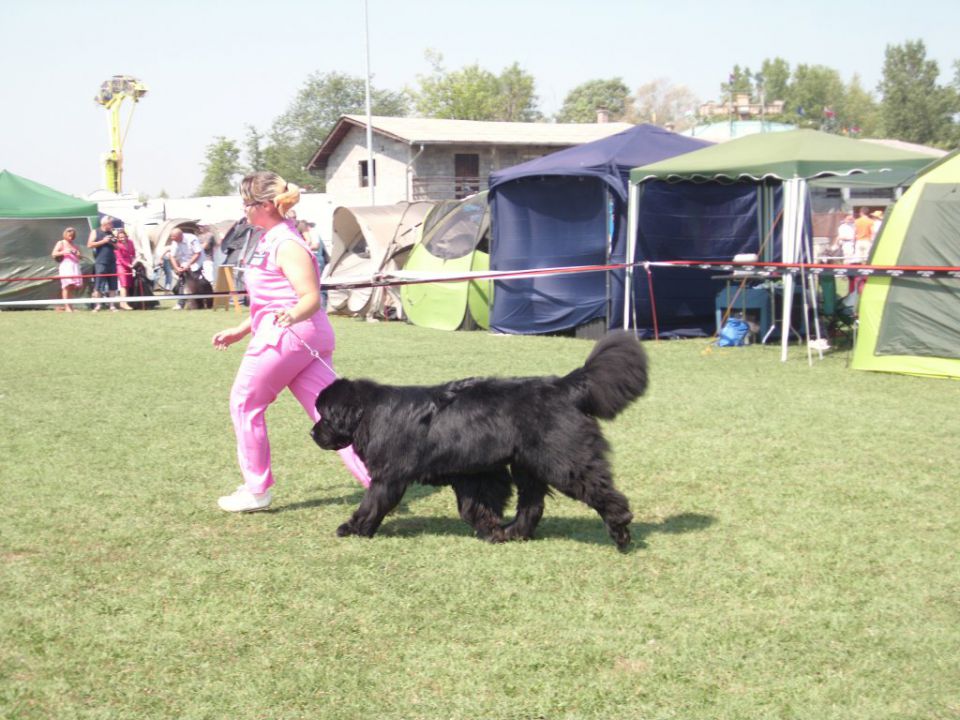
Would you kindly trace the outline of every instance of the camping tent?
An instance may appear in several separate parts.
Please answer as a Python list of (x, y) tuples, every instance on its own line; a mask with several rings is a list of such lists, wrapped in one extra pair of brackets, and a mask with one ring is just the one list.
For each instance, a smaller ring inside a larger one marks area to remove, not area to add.
[[(417, 240), (420, 225), (434, 203), (428, 202), (401, 202), (394, 205), (350, 208), (340, 206), (334, 211), (331, 243), (332, 248), (330, 261), (324, 269), (323, 284), (329, 284), (369, 281), (378, 273), (401, 269), (410, 250)], [(333, 314), (387, 317), (390, 308), (400, 310), (400, 300), (383, 287), (329, 288), (327, 310)]]
[(18, 277), (32, 278), (56, 275), (56, 265), (50, 255), (55, 244), (62, 236), (63, 229), (73, 225), (77, 231), (77, 243), (83, 250), (92, 221), (96, 222), (98, 214), (97, 205), (76, 198), (4, 170), (0, 172), (0, 300), (22, 300), (55, 298), (59, 293), (59, 282), (55, 280), (9, 280)]
[[(492, 233), (491, 269), (511, 270), (624, 262), (628, 172), (630, 168), (707, 147), (706, 141), (685, 137), (646, 123), (588, 144), (573, 147), (491, 174), (489, 185)], [(618, 325), (622, 312), (622, 271), (569, 274), (496, 282), (490, 326), (496, 331), (525, 334), (552, 332), (580, 327), (600, 318), (607, 326)]]
[[(857, 369), (960, 378), (960, 277), (893, 277), (875, 275), (865, 284), (859, 304), (859, 330), (851, 367)], [(870, 264), (880, 265), (960, 267), (960, 150), (926, 170), (890, 211), (872, 251)]]
[[(633, 263), (639, 247), (638, 219), (645, 213), (656, 212), (642, 191), (652, 182), (677, 183), (678, 192), (689, 192), (691, 185), (702, 182), (714, 187), (732, 183), (748, 188), (755, 187), (760, 196), (759, 211), (756, 215), (763, 236), (771, 232), (777, 212), (774, 191), (782, 190), (782, 240), (780, 250), (764, 259), (791, 262), (812, 259), (810, 244), (807, 180), (824, 176), (857, 174), (862, 172), (907, 169), (918, 170), (931, 162), (929, 156), (811, 130), (796, 130), (786, 132), (754, 135), (632, 170), (630, 202), (632, 214), (628, 259)], [(785, 274), (783, 294), (782, 359), (786, 359), (793, 294), (793, 276)], [(628, 287), (625, 296), (633, 300), (632, 289)], [(651, 258), (646, 260), (666, 260), (678, 258)], [(628, 276), (628, 286), (637, 272)]]
[[(458, 201), (444, 201), (435, 206), (425, 220), (421, 238), (412, 250), (403, 271), (425, 273), (432, 275), (461, 275), (466, 272), (483, 271), (489, 269), (489, 216), (486, 191)], [(415, 325), (444, 330), (471, 329), (476, 326), (489, 330), (489, 311), (494, 284), (488, 280), (470, 281), (408, 284), (401, 287), (401, 296), (404, 312), (408, 320)]]

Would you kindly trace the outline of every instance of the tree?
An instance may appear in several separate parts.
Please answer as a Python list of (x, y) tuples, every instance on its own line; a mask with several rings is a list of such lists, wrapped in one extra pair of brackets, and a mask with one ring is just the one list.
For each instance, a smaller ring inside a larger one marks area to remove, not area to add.
[(842, 102), (845, 95), (845, 88), (837, 70), (821, 65), (810, 65), (800, 64), (795, 69), (789, 93), (790, 104), (786, 109), (787, 116), (794, 114), (794, 120), (798, 125), (828, 130), (833, 130), (836, 123), (836, 109)]
[(248, 167), (251, 172), (258, 172), (266, 169), (266, 164), (262, 144), (263, 136), (253, 125), (246, 125), (247, 133), (244, 144)]
[(242, 172), (242, 168), (239, 161), (240, 151), (235, 142), (222, 136), (218, 136), (206, 148), (206, 159), (203, 164), (204, 172), (203, 179), (195, 194), (197, 196), (230, 195), (235, 189), (234, 176)]
[(861, 86), (859, 75), (855, 74), (846, 88), (844, 100), (837, 111), (837, 118), (841, 132), (860, 137), (876, 137), (879, 129), (879, 111), (878, 106), (872, 95)]
[(786, 60), (778, 57), (771, 59), (765, 59), (762, 64), (760, 72), (756, 79), (758, 81), (757, 94), (763, 96), (756, 99), (762, 101), (768, 104), (781, 99), (786, 102), (788, 98), (791, 74), (789, 65)]
[(446, 71), (442, 64), (442, 55), (428, 49), (426, 56), (434, 69), (431, 75), (418, 77), (420, 89), (412, 92), (417, 110), (424, 117), (473, 120), (528, 121), (539, 119), (540, 114), (536, 107), (535, 82), (532, 76), (525, 72), (516, 61), (498, 76), (474, 63), (455, 71)]
[(598, 108), (603, 108), (608, 111), (611, 120), (622, 120), (631, 110), (632, 100), (628, 89), (620, 76), (606, 80), (598, 79), (588, 81), (577, 86), (568, 93), (560, 110), (555, 117), (558, 122), (577, 123), (591, 123), (596, 121)]
[(696, 123), (696, 112), (700, 102), (690, 89), (683, 85), (672, 85), (668, 79), (660, 78), (639, 87), (633, 99), (632, 109), (624, 119), (634, 123), (646, 122), (663, 125), (671, 124), (675, 130), (682, 131)]
[(949, 114), (950, 110), (950, 99), (948, 91), (936, 84), (939, 73), (938, 64), (933, 60), (927, 60), (925, 46), (922, 40), (908, 41), (903, 45), (887, 45), (882, 76), (878, 89), (882, 96), (880, 108), (883, 133), (892, 138), (923, 144), (945, 142), (951, 133)]
[[(334, 72), (324, 74), (312, 73), (287, 110), (274, 120), (269, 133), (269, 144), (262, 150), (262, 161), (265, 167), (306, 188), (322, 187), (323, 181), (307, 173), (305, 167), (341, 115), (365, 113), (365, 83), (363, 79)], [(374, 115), (406, 116), (409, 102), (403, 93), (380, 90), (371, 87), (371, 110)]]
[(536, 107), (535, 81), (533, 76), (522, 70), (518, 63), (514, 63), (502, 71), (498, 79), (501, 98), (500, 119), (506, 121), (513, 121), (530, 122), (542, 119), (542, 114)]
[(721, 83), (721, 91), (725, 99), (737, 94), (746, 94), (752, 97), (754, 88), (753, 81), (753, 76), (749, 68), (745, 68), (741, 69), (739, 65), (735, 65), (728, 77), (727, 82)]

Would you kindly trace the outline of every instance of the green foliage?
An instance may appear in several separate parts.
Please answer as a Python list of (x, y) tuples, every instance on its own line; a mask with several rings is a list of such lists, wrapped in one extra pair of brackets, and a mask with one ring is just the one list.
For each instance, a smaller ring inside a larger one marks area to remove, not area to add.
[[(286, 111), (276, 118), (268, 134), (269, 144), (262, 150), (262, 158), (266, 168), (278, 173), (286, 179), (307, 188), (322, 190), (323, 180), (307, 173), (305, 168), (341, 115), (365, 113), (365, 84), (364, 79), (334, 72), (324, 74), (316, 72), (311, 74)], [(402, 93), (371, 88), (371, 110), (374, 115), (405, 116), (407, 112), (407, 97)]]
[[(288, 392), (268, 412), (276, 482), (272, 511), (246, 516), (226, 516), (214, 503), (240, 481), (227, 399), (243, 347), (215, 353), (209, 345), (213, 332), (237, 321), (231, 311), (140, 313), (0, 312), (5, 351), (0, 368), (0, 472), (5, 496), (0, 511), (0, 717), (20, 720), (138, 718), (465, 720), (680, 718), (687, 720), (925, 720), (956, 717), (960, 695), (957, 538), (960, 531), (960, 456), (954, 451), (960, 382), (849, 371), (843, 352), (808, 365), (800, 348), (781, 364), (778, 347), (753, 346), (709, 353), (703, 340), (645, 343), (651, 358), (651, 391), (618, 419), (605, 424), (616, 481), (633, 505), (635, 548), (618, 554), (595, 513), (564, 496), (551, 497), (536, 541), (495, 546), (473, 539), (449, 490), (414, 486), (374, 539), (336, 539), (335, 528), (354, 510), (362, 494), (335, 454), (320, 451), (308, 437), (309, 420)], [(562, 374), (583, 363), (591, 344), (568, 338), (437, 332), (399, 323), (372, 324), (335, 317), (337, 371), (393, 382), (429, 384), (467, 375)], [(116, 392), (98, 392), (101, 378), (124, 379)]]
[(879, 107), (872, 95), (862, 87), (859, 75), (855, 74), (847, 86), (843, 102), (838, 107), (838, 114), (837, 119), (841, 128), (846, 128), (850, 135), (862, 137), (878, 137), (880, 124)]
[(724, 96), (728, 98), (733, 95), (744, 93), (752, 97), (754, 96), (754, 80), (753, 75), (747, 67), (742, 68), (736, 64), (730, 73), (726, 82), (721, 83), (721, 91)]
[(442, 65), (442, 55), (428, 50), (427, 57), (433, 67), (432, 75), (419, 77), (419, 90), (412, 93), (417, 110), (422, 116), (435, 118), (492, 121), (534, 121), (541, 117), (536, 107), (537, 101), (534, 79), (515, 62), (498, 76), (476, 64), (466, 66), (456, 71), (446, 71)]
[(608, 79), (597, 79), (588, 81), (576, 87), (568, 93), (560, 110), (556, 116), (557, 122), (574, 123), (592, 123), (596, 121), (598, 108), (605, 108), (609, 113), (611, 121), (620, 121), (631, 111), (631, 93), (620, 76)]
[(859, 76), (855, 75), (849, 84), (845, 86), (837, 70), (821, 65), (800, 64), (792, 70), (786, 60), (779, 57), (763, 61), (760, 72), (752, 74), (749, 69), (736, 65), (730, 75), (733, 80), (721, 84), (725, 101), (729, 99), (730, 91), (750, 93), (752, 101), (769, 105), (776, 101), (784, 101), (784, 113), (776, 115), (767, 114), (766, 118), (830, 132), (860, 136), (873, 136), (878, 130), (878, 107), (871, 95), (861, 87)]
[(927, 60), (925, 45), (922, 40), (908, 41), (902, 45), (887, 45), (882, 78), (878, 88), (882, 96), (881, 113), (883, 132), (888, 136), (911, 142), (926, 144), (944, 142), (951, 134), (950, 118), (952, 98), (948, 90), (938, 85), (939, 68), (936, 60)]
[[(782, 58), (777, 57), (772, 59), (765, 59), (762, 64), (760, 72), (755, 79), (762, 88), (763, 99), (768, 103), (777, 100), (787, 100), (791, 74), (789, 63)], [(757, 100), (760, 100), (760, 87), (757, 87)]]
[(236, 190), (235, 176), (243, 171), (239, 160), (240, 156), (240, 151), (235, 142), (220, 135), (207, 147), (203, 178), (201, 184), (194, 195), (199, 196), (216, 196), (233, 194)]
[(795, 68), (789, 92), (787, 111), (795, 114), (797, 124), (820, 129), (827, 122), (833, 119), (828, 116), (827, 110), (835, 112), (844, 99), (845, 88), (838, 71), (825, 66), (800, 64)]
[(251, 125), (246, 125), (247, 133), (244, 143), (244, 147), (247, 160), (247, 167), (250, 172), (257, 172), (269, 169), (268, 168), (262, 146), (263, 135), (259, 133), (255, 127)]

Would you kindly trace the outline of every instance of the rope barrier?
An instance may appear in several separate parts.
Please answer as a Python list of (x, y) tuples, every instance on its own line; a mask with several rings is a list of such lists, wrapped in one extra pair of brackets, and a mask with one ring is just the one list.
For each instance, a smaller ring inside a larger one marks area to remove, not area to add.
[[(764, 274), (773, 280), (786, 273), (795, 274), (809, 272), (815, 275), (833, 275), (841, 277), (869, 277), (874, 276), (960, 279), (960, 267), (952, 266), (878, 265), (829, 263), (742, 262), (690, 260), (650, 261), (496, 271), (470, 271), (453, 275), (443, 275), (405, 271), (377, 274), (371, 277), (346, 279), (333, 283), (322, 283), (323, 290), (345, 290), (436, 283), (519, 279), (643, 268), (647, 275), (652, 307), (654, 302), (651, 268), (670, 267), (731, 272), (733, 279), (739, 279), (736, 272), (746, 272), (755, 276), (749, 279), (761, 279)], [(25, 307), (46, 305), (205, 299), (246, 294), (228, 291), (193, 295), (162, 295), (108, 298), (75, 298), (68, 300), (57, 298), (17, 301), (0, 301), (0, 307)], [(60, 275), (31, 278), (0, 278), (0, 282), (60, 280)], [(107, 277), (113, 275), (81, 275), (80, 278)]]

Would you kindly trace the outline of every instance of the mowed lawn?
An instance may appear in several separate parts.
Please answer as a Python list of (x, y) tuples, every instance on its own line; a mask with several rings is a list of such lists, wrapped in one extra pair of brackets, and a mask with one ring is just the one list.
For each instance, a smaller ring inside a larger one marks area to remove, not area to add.
[[(374, 540), (334, 537), (362, 494), (335, 454), (319, 451), (308, 438), (310, 423), (288, 393), (268, 413), (277, 483), (271, 512), (232, 517), (216, 509), (216, 498), (240, 483), (226, 399), (243, 347), (218, 354), (208, 344), (214, 331), (235, 321), (226, 311), (140, 313), (0, 312), (0, 718), (304, 718), (453, 719), (698, 718), (923, 719), (960, 717), (960, 458), (957, 446), (960, 382), (852, 372), (842, 351), (809, 366), (799, 347), (781, 364), (777, 347), (712, 350), (706, 341), (646, 343), (652, 363), (650, 393), (606, 427), (618, 485), (632, 501), (634, 548), (619, 554), (593, 511), (565, 497), (550, 498), (536, 541), (497, 546), (477, 541), (458, 518), (451, 490), (414, 487)], [(563, 374), (583, 362), (592, 344), (575, 339), (436, 332), (405, 325), (336, 319), (338, 371), (395, 383), (433, 383), (467, 375)]]

